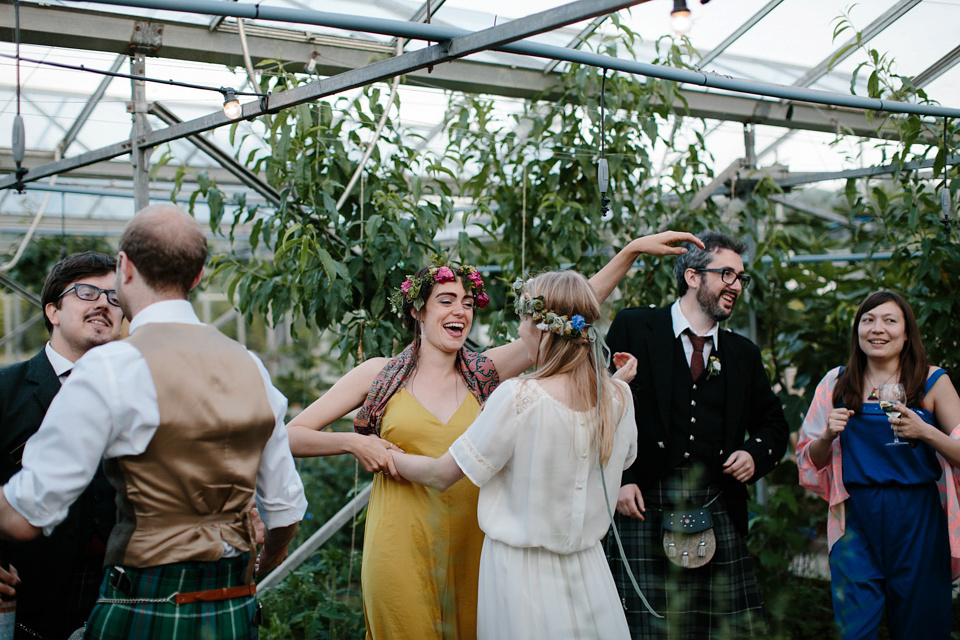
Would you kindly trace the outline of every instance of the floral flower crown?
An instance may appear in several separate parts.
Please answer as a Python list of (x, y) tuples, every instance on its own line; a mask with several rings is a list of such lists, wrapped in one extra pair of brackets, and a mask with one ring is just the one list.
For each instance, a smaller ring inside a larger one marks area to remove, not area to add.
[(475, 303), (478, 308), (485, 308), (490, 300), (484, 289), (484, 282), (480, 273), (476, 268), (470, 265), (448, 266), (438, 256), (434, 256), (428, 271), (421, 276), (407, 275), (400, 287), (391, 294), (390, 301), (394, 311), (401, 312), (405, 303), (412, 304), (415, 309), (420, 310), (425, 304), (425, 300), (420, 296), (421, 292), (429, 288), (430, 283), (439, 284), (460, 280), (469, 287), (473, 294)]
[(546, 309), (543, 296), (532, 296), (524, 290), (524, 281), (519, 277), (512, 285), (515, 296), (514, 309), (518, 316), (531, 316), (532, 320), (537, 323), (536, 328), (542, 331), (549, 331), (560, 336), (574, 339), (579, 338), (590, 340), (589, 329), (593, 326), (587, 323), (582, 315), (576, 314), (569, 318)]

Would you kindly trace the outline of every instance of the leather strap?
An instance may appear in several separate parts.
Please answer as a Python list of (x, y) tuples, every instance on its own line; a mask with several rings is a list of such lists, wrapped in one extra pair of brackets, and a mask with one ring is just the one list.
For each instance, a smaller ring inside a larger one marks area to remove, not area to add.
[(256, 594), (256, 584), (246, 585), (208, 590), (195, 592), (179, 593), (174, 594), (174, 603), (177, 605), (187, 604), (197, 602), (212, 602), (242, 597), (251, 596)]

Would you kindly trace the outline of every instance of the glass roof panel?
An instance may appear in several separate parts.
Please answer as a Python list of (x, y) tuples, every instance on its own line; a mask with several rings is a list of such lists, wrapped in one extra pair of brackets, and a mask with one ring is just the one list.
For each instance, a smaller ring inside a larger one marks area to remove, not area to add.
[[(841, 41), (833, 42), (833, 32), (836, 18), (849, 8), (851, 17), (857, 29), (862, 29), (894, 4), (894, 0), (876, 0), (851, 6), (848, 0), (820, 0), (813, 2), (806, 0), (786, 0), (728, 48), (729, 53), (760, 58), (810, 67), (817, 64), (841, 46), (853, 34), (848, 31), (840, 36)], [(708, 7), (722, 2), (712, 2)]]

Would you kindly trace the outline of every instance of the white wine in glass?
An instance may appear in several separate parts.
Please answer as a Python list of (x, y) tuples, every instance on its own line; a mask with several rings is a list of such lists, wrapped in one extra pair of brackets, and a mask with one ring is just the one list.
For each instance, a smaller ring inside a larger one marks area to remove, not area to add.
[[(878, 392), (879, 405), (881, 409), (890, 418), (899, 418), (902, 414), (894, 408), (894, 404), (906, 404), (905, 391), (903, 385), (898, 383), (880, 385)], [(901, 441), (896, 430), (894, 430), (894, 440), (885, 444), (890, 445), (898, 445), (909, 444), (905, 441)]]

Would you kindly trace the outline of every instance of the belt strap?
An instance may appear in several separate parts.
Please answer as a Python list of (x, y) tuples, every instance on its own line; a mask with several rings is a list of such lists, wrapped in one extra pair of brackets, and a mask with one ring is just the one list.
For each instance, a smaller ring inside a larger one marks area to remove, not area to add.
[(174, 604), (179, 605), (197, 602), (211, 602), (256, 595), (256, 584), (246, 585), (213, 589), (202, 591), (183, 593), (177, 593), (173, 594)]

